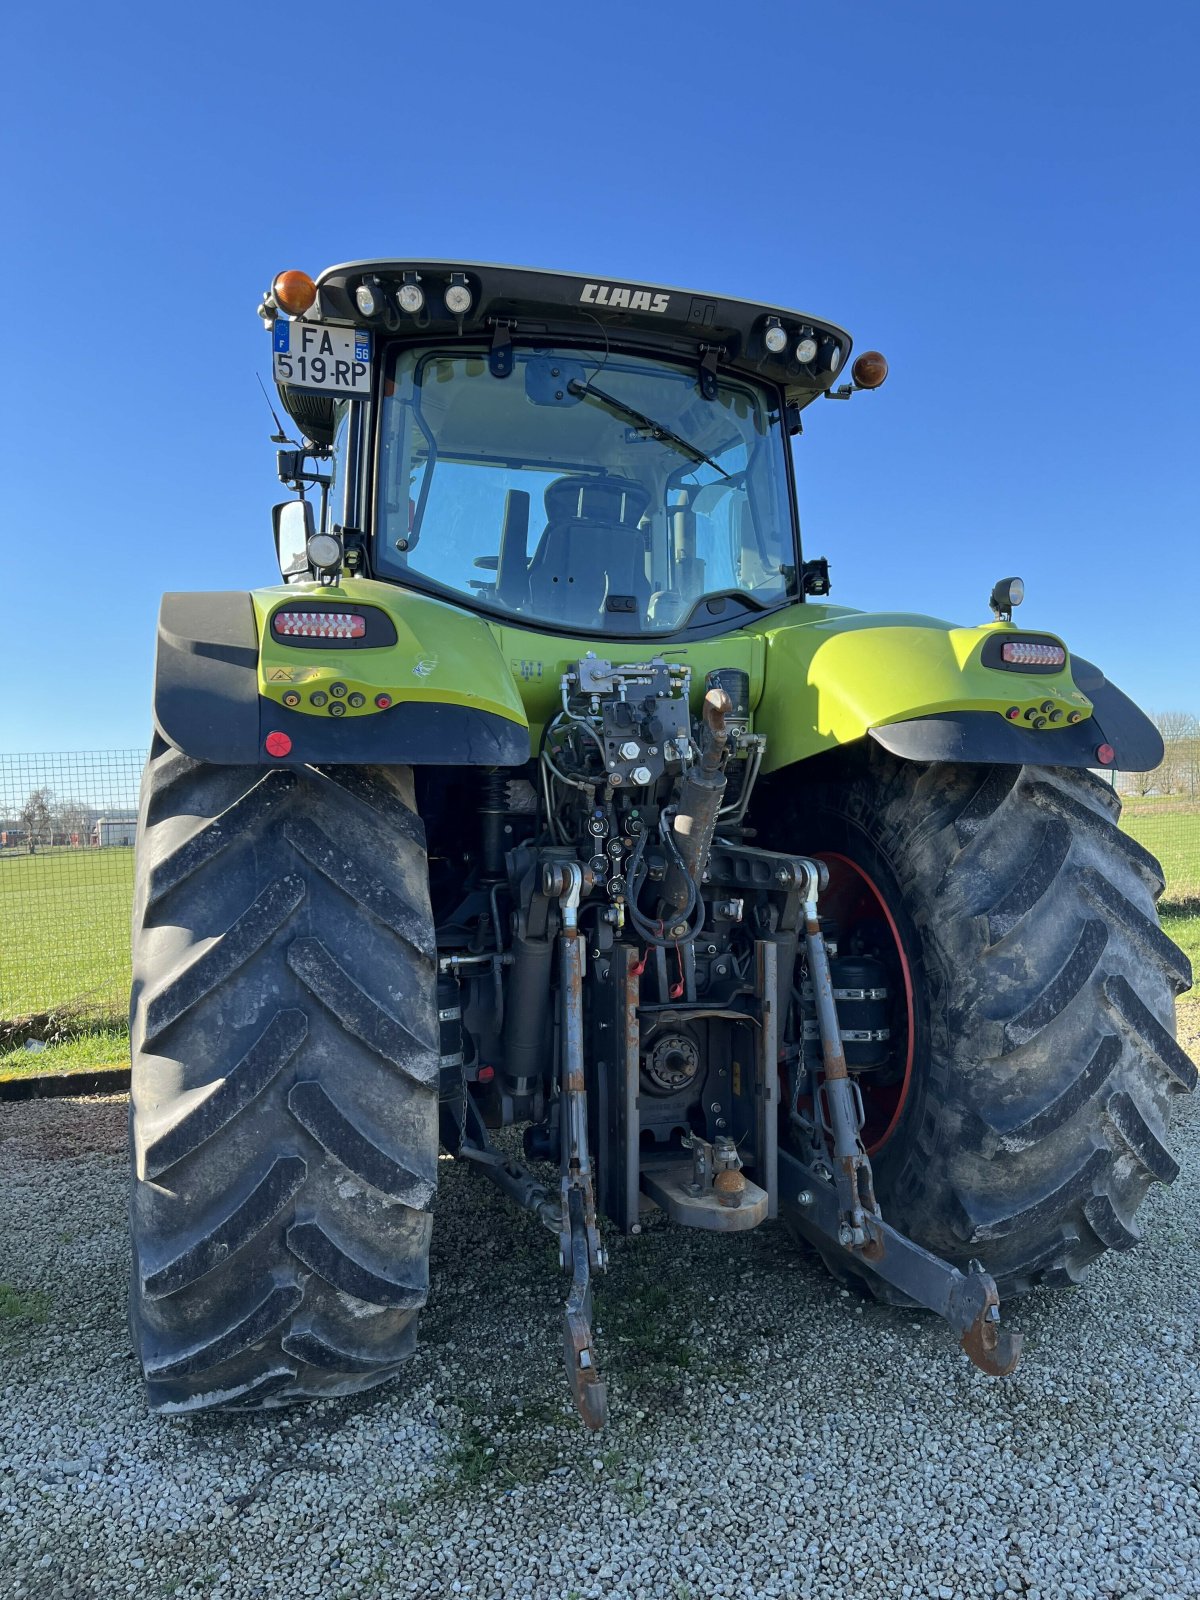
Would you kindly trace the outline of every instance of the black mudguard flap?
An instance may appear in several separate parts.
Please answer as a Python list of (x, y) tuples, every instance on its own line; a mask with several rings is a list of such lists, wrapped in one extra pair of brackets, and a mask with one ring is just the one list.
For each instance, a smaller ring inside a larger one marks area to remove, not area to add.
[(253, 764), (261, 760), (257, 679), (258, 641), (252, 597), (245, 591), (165, 593), (160, 607), (155, 676), (154, 719), (159, 732), (172, 745), (196, 759), (225, 764)]

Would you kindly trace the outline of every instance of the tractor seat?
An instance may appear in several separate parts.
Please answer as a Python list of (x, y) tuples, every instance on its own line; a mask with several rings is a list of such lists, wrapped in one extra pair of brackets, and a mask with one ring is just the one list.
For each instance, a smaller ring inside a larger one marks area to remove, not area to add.
[(571, 475), (557, 479), (547, 487), (544, 497), (547, 524), (531, 560), (529, 574), (532, 612), (543, 617), (594, 626), (596, 621), (619, 628), (629, 624), (632, 612), (608, 613), (605, 608), (609, 596), (633, 597), (639, 615), (644, 617), (649, 600), (649, 582), (646, 571), (646, 537), (638, 525), (651, 499), (647, 488), (633, 480)]

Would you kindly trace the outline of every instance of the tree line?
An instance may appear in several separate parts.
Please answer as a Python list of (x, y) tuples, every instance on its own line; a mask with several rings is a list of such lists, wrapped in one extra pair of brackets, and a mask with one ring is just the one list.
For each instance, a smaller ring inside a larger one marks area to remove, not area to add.
[(1151, 772), (1123, 775), (1122, 787), (1126, 792), (1141, 796), (1155, 795), (1181, 796), (1190, 800), (1200, 800), (1200, 721), (1194, 713), (1181, 711), (1149, 712), (1164, 742), (1164, 757), (1162, 763)]
[[(24, 842), (45, 847), (60, 839), (69, 840), (74, 836), (82, 840), (91, 830), (96, 821), (112, 814), (112, 808), (105, 809), (87, 805), (73, 798), (58, 799), (51, 788), (41, 787), (31, 791), (13, 821), (25, 837)], [(0, 823), (1, 828), (13, 823)], [(116, 808), (123, 815), (125, 808)]]

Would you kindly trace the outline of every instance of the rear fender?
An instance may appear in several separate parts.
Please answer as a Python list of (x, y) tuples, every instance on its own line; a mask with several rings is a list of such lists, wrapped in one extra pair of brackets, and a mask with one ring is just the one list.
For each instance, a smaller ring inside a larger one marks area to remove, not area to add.
[[(164, 596), (159, 617), (153, 716), (160, 735), (193, 758), (220, 764), (375, 764), (520, 765), (530, 756), (528, 724), (510, 673), (490, 631), (478, 618), (428, 597), (365, 581), (350, 580), (336, 588), (305, 583), (252, 592), (175, 593)], [(365, 618), (362, 639), (281, 637), (271, 625), (277, 610), (332, 610)]]
[[(906, 614), (866, 613), (807, 605), (781, 627), (767, 630), (766, 688), (754, 724), (768, 738), (765, 770), (776, 770), (811, 755), (868, 737), (899, 757), (911, 760), (1150, 770), (1162, 760), (1163, 743), (1150, 720), (1092, 664), (1069, 653), (1061, 669), (1014, 669), (1002, 664), (1000, 648), (1006, 638), (1062, 643), (1055, 635), (1000, 623), (964, 629), (932, 618)], [(1107, 762), (1097, 753), (1106, 744), (1114, 752)]]

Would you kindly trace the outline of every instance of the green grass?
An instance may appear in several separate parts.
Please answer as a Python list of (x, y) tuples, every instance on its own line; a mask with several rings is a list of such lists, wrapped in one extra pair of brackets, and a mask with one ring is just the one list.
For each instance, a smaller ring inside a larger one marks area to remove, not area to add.
[(49, 1295), (43, 1290), (21, 1290), (12, 1285), (0, 1281), (0, 1322), (21, 1320), (42, 1324), (48, 1320), (51, 1303)]
[(1192, 918), (1200, 916), (1200, 804), (1186, 804), (1180, 801), (1133, 798), (1126, 800), (1121, 821), (1122, 827), (1161, 862), (1167, 885), (1163, 898), (1163, 908), (1169, 916), (1172, 907), (1187, 907), (1190, 901)]
[(0, 1020), (57, 1009), (62, 1006), (85, 1007), (116, 1022), (125, 1009), (130, 976), (129, 929), (133, 879), (133, 850), (114, 846), (106, 849), (63, 849), (29, 854), (0, 854)]
[[(1187, 955), (1200, 978), (1200, 804), (1177, 798), (1149, 797), (1125, 797), (1120, 826), (1155, 856), (1162, 865), (1167, 885), (1158, 907), (1163, 930)], [(1200, 987), (1180, 998), (1179, 1005), (1200, 1006)]]
[(1180, 997), (1177, 1004), (1181, 1006), (1200, 1006), (1200, 900), (1192, 902), (1192, 912), (1186, 915), (1174, 915), (1165, 910), (1161, 918), (1164, 931), (1183, 951), (1191, 962), (1197, 985), (1187, 994)]
[(0, 1050), (0, 1080), (56, 1073), (79, 1072), (114, 1066), (127, 1066), (129, 1061), (129, 1041), (127, 1028), (119, 1025), (98, 1027), (49, 1044), (41, 1051), (28, 1051), (22, 1046), (8, 1050)]

